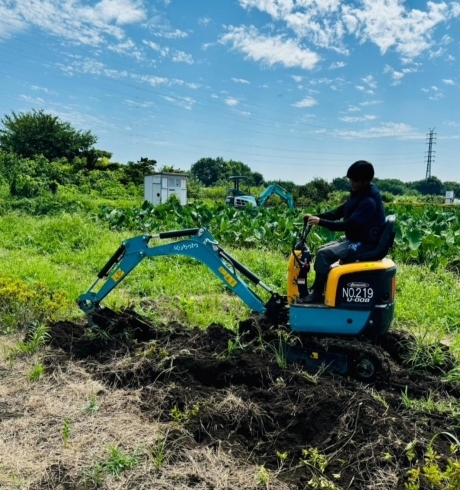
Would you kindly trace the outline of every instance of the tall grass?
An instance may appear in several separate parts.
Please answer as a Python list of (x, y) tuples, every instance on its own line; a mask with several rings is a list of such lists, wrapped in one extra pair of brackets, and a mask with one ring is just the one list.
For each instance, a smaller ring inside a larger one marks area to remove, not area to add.
[[(17, 212), (9, 212), (0, 217), (0, 277), (3, 285), (22, 280), (19, 290), (37, 289), (37, 283), (51, 299), (59, 294), (60, 305), (52, 314), (70, 318), (82, 317), (75, 301), (94, 281), (98, 272), (124, 239), (139, 233), (113, 230), (90, 214), (81, 211), (48, 216), (33, 216)], [(144, 260), (104, 301), (105, 305), (115, 308), (131, 304), (160, 321), (175, 320), (185, 324), (203, 327), (216, 322), (233, 329), (238, 321), (249, 316), (249, 311), (241, 300), (227, 290), (217, 277), (204, 265), (189, 258), (171, 256)], [(452, 343), (460, 346), (460, 313), (458, 306), (460, 299), (460, 283), (456, 275), (441, 268), (431, 271), (429, 267), (398, 264), (395, 327), (408, 329), (420, 333), (430, 332), (434, 335), (444, 337), (448, 335)], [(224, 247), (229, 253), (237, 258), (277, 292), (285, 293), (287, 255), (274, 250)], [(15, 322), (10, 310), (2, 311), (0, 307), (0, 322), (4, 321), (7, 313), (9, 325)], [(27, 318), (27, 322), (42, 321), (44, 317), (33, 319), (33, 311)], [(22, 292), (17, 290), (17, 303), (23, 302)], [(256, 288), (262, 299), (267, 299), (267, 293)], [(17, 329), (23, 324), (18, 312)]]

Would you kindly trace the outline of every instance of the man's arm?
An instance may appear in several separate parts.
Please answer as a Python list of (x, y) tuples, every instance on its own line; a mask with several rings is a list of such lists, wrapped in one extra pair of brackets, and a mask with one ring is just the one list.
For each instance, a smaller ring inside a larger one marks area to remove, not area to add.
[(332, 221), (340, 220), (344, 215), (344, 204), (342, 204), (342, 205), (330, 211), (328, 211), (324, 213), (318, 214), (318, 218), (327, 220)]
[(376, 204), (374, 199), (370, 198), (362, 201), (353, 212), (351, 216), (346, 221), (332, 221), (321, 217), (322, 215), (317, 216), (320, 218), (317, 224), (332, 231), (345, 232), (359, 229), (367, 224), (374, 213), (376, 208)]

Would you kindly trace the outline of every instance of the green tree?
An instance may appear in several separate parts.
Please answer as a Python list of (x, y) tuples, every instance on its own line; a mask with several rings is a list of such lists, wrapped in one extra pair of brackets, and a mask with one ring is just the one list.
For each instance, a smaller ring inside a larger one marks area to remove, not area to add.
[(144, 178), (146, 175), (150, 175), (156, 172), (155, 167), (157, 163), (156, 160), (152, 160), (145, 157), (141, 157), (139, 161), (135, 162), (130, 161), (123, 167), (124, 179), (125, 183), (133, 183), (136, 185), (144, 185)]
[(226, 163), (221, 156), (214, 159), (209, 157), (207, 158), (202, 158), (190, 166), (190, 174), (202, 183), (206, 187), (214, 185), (219, 181), (227, 178), (228, 174), (227, 173), (228, 169)]
[[(252, 176), (252, 172), (250, 167), (242, 162), (230, 160), (231, 161), (225, 162), (226, 166), (226, 173), (225, 177), (236, 176), (245, 176), (250, 177)], [(251, 180), (253, 179), (248, 179)]]
[(186, 174), (187, 172), (172, 165), (164, 165), (158, 169), (158, 172), (173, 173), (182, 173)]
[(254, 186), (258, 186), (256, 187), (262, 186), (265, 184), (263, 175), (261, 173), (257, 172), (253, 172), (251, 176), (251, 184)]
[(34, 110), (26, 113), (16, 113), (12, 111), (11, 115), (5, 115), (0, 121), (3, 126), (0, 130), (0, 149), (10, 153), (14, 153), (26, 158), (32, 158), (38, 155), (42, 155), (49, 161), (61, 158), (65, 158), (69, 161), (90, 151), (97, 141), (97, 137), (89, 131), (79, 131), (73, 128), (70, 123), (61, 121), (58, 117), (47, 114), (42, 110)]
[(112, 166), (110, 160), (112, 156), (112, 153), (102, 150), (92, 148), (81, 153), (81, 157), (86, 159), (86, 167), (91, 170), (97, 168), (101, 170), (108, 170), (112, 169)]
[(381, 192), (387, 192), (392, 194), (396, 196), (399, 195), (403, 195), (407, 193), (408, 189), (404, 183), (400, 180), (396, 179), (380, 179), (376, 178), (373, 182), (374, 182)]
[(337, 191), (349, 191), (350, 189), (350, 184), (347, 178), (345, 177), (337, 177), (332, 180), (332, 187)]
[(335, 190), (334, 187), (325, 180), (321, 178), (314, 178), (313, 180), (305, 185), (300, 187), (299, 192), (300, 196), (303, 196), (309, 199), (315, 203), (319, 203), (327, 200), (329, 195)]
[(444, 195), (444, 184), (436, 177), (434, 176), (427, 179), (422, 180), (408, 183), (408, 187), (417, 190), (420, 194), (425, 195)]

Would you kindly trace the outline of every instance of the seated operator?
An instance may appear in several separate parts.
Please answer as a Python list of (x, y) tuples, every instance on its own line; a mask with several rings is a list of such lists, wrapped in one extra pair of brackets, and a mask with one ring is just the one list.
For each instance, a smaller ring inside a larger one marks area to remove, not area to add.
[(344, 204), (333, 210), (316, 216), (305, 214), (302, 218), (310, 225), (318, 225), (333, 231), (344, 232), (345, 236), (336, 241), (328, 243), (318, 249), (314, 266), (316, 276), (312, 293), (300, 300), (301, 303), (316, 303), (321, 301), (330, 266), (339, 259), (343, 259), (353, 254), (370, 251), (376, 247), (385, 223), (385, 214), (381, 194), (377, 187), (371, 183), (374, 176), (374, 169), (372, 164), (363, 160), (352, 163), (347, 172), (347, 176), (351, 184), (350, 195)]

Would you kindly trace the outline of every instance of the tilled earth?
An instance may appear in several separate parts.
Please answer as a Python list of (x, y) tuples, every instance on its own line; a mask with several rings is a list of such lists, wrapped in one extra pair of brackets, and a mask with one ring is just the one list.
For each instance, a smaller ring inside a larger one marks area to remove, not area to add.
[[(428, 444), (437, 435), (434, 446), (439, 456), (438, 465), (443, 470), (452, 456), (449, 448), (452, 440), (439, 433), (460, 437), (454, 410), (441, 410), (442, 406), (456, 407), (460, 391), (459, 386), (444, 382), (440, 373), (417, 372), (392, 359), (390, 376), (371, 385), (329, 372), (308, 372), (293, 364), (282, 369), (267, 342), (274, 334), (235, 337), (234, 333), (214, 324), (203, 330), (174, 325), (158, 327), (139, 317), (130, 309), (112, 318), (109, 340), (94, 333), (91, 340), (85, 332), (87, 325), (69, 322), (57, 322), (50, 327), (52, 355), (48, 356), (48, 370), (63, 369), (69, 360), (77, 360), (90, 375), (113, 390), (140, 390), (139, 406), (146, 420), (172, 424), (179, 440), (190, 439), (195, 445), (230, 453), (240, 461), (252, 463), (271, 471), (290, 489), (318, 488), (343, 489), (405, 489), (410, 468), (422, 465)], [(200, 486), (199, 477), (191, 475), (188, 488), (215, 488)], [(418, 488), (445, 488), (433, 486), (422, 476)], [(413, 403), (412, 410), (403, 403), (403, 395)], [(434, 409), (428, 410), (426, 400), (432, 400)], [(261, 480), (261, 485), (272, 488)]]

